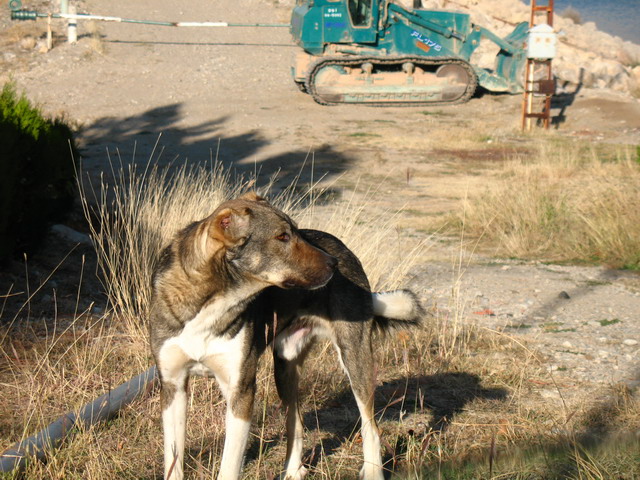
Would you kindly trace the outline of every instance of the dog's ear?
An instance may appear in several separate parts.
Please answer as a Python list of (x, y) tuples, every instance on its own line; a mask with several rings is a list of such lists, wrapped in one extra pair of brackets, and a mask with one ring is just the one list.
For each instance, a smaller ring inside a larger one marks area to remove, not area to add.
[(252, 192), (246, 192), (237, 199), (264, 203), (268, 203), (268, 202), (265, 198), (260, 196), (255, 192), (251, 191)]
[(214, 238), (220, 241), (226, 246), (232, 246), (242, 242), (248, 236), (250, 217), (252, 212), (250, 208), (244, 208), (239, 209), (225, 208), (216, 215), (210, 228), (209, 234)]

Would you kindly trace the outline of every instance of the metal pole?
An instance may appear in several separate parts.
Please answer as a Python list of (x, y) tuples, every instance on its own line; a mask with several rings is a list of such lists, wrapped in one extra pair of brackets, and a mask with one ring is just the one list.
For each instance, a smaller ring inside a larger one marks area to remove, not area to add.
[[(93, 20), (110, 22), (142, 24), (158, 26), (179, 27), (256, 27), (267, 28), (271, 27), (280, 28), (287, 28), (291, 25), (287, 23), (275, 24), (253, 23), (204, 22), (174, 22), (145, 20), (129, 19), (120, 17), (84, 14), (58, 13), (60, 14), (51, 14), (52, 18), (61, 18), (71, 20)], [(49, 14), (26, 10), (11, 10), (11, 20), (34, 20), (40, 17), (44, 18)]]

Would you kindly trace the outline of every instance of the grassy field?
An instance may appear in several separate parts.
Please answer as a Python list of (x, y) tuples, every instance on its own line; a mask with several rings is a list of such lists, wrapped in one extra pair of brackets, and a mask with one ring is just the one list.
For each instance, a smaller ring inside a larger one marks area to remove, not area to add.
[[(427, 303), (430, 316), (419, 331), (400, 332), (378, 339), (377, 415), (383, 435), (385, 467), (398, 478), (501, 479), (579, 478), (583, 479), (640, 478), (638, 437), (618, 437), (616, 431), (639, 428), (638, 399), (625, 389), (612, 389), (606, 402), (580, 403), (562, 402), (563, 409), (544, 401), (535, 389), (541, 384), (562, 393), (533, 347), (503, 333), (487, 330), (469, 321), (469, 308), (459, 290), (465, 264), (461, 253), (453, 271), (449, 304), (436, 309)], [(83, 192), (110, 304), (105, 314), (80, 311), (71, 316), (35, 320), (3, 327), (0, 331), (0, 354), (5, 361), (0, 369), (0, 399), (5, 413), (0, 417), (2, 447), (39, 430), (65, 412), (77, 408), (152, 365), (144, 320), (150, 292), (149, 283), (157, 252), (176, 229), (211, 212), (219, 202), (253, 186), (253, 181), (235, 180), (215, 165), (208, 169), (179, 168), (171, 174), (155, 170), (115, 172), (116, 184), (98, 190), (95, 200), (88, 185)], [(516, 159), (494, 174), (495, 181), (484, 195), (469, 199), (460, 216), (447, 218), (449, 229), (481, 238), (484, 246), (509, 256), (544, 256), (554, 260), (598, 260), (637, 269), (640, 236), (638, 198), (640, 166), (628, 150), (606, 159), (593, 150), (582, 150), (569, 157), (543, 150), (532, 160)], [(43, 463), (30, 462), (23, 474), (6, 474), (0, 478), (56, 479), (161, 478), (162, 456), (159, 398), (156, 391), (126, 408), (108, 424), (78, 431)], [(319, 209), (318, 188), (306, 190), (294, 185), (271, 200), (305, 226), (326, 230), (339, 236), (361, 259), (376, 291), (402, 286), (408, 273), (423, 257), (428, 245), (395, 229), (395, 211), (373, 215), (367, 209), (367, 191)], [(357, 478), (362, 459), (357, 410), (345, 377), (330, 346), (321, 343), (309, 357), (301, 383), (303, 416), (307, 428), (305, 461), (310, 467), (309, 479)], [(214, 382), (196, 378), (191, 384), (186, 471), (191, 478), (215, 478), (224, 439), (224, 402)], [(259, 371), (257, 404), (244, 478), (278, 478), (285, 455), (284, 414), (275, 391), (271, 361), (266, 354)]]
[(637, 148), (623, 147), (616, 149), (585, 145), (556, 145), (544, 143), (534, 155), (518, 156), (498, 169), (480, 194), (468, 198), (462, 209), (449, 219), (454, 230), (483, 240), (485, 246), (498, 256), (541, 259), (547, 261), (601, 263), (617, 268), (640, 269), (640, 153)]

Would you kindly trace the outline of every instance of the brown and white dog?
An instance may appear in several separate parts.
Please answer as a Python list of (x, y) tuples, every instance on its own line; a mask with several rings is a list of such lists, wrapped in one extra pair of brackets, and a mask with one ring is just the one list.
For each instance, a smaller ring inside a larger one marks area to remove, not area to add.
[(226, 435), (218, 479), (237, 479), (241, 472), (253, 408), (258, 360), (268, 344), (273, 341), (276, 385), (287, 414), (287, 449), (284, 478), (301, 479), (305, 473), (302, 458), (303, 427), (298, 407), (298, 380), (301, 366), (314, 339), (323, 338), (331, 340), (348, 377), (361, 414), (364, 462), (360, 477), (369, 480), (383, 478), (379, 436), (374, 417), (374, 363), (371, 339), (375, 329), (384, 330), (392, 324), (418, 324), (423, 311), (412, 292), (400, 291), (372, 294), (360, 262), (338, 239), (324, 232), (298, 229), (289, 217), (255, 194), (247, 194), (220, 205), (210, 216), (183, 229), (163, 252), (154, 276), (150, 323), (151, 348), (157, 364), (161, 382), (161, 398), (164, 445), (165, 479), (182, 479), (187, 407), (187, 385), (190, 374), (214, 375), (227, 402)]

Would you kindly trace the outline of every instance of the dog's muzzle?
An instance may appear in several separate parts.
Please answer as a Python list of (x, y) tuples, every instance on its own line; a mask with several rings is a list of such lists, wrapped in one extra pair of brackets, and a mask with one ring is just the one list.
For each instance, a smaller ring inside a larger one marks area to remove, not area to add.
[(313, 290), (326, 286), (333, 276), (338, 264), (338, 259), (319, 250), (322, 256), (321, 261), (316, 265), (306, 271), (305, 274), (298, 278), (292, 277), (285, 279), (282, 283), (282, 288), (301, 288)]

